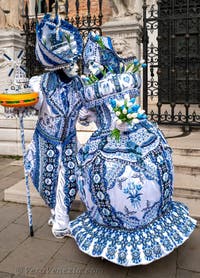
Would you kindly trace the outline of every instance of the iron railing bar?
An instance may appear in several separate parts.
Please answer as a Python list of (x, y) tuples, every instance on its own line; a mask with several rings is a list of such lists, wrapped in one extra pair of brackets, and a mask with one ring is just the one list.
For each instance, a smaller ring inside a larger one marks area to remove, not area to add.
[(35, 14), (36, 22), (38, 22), (38, 1), (36, 0), (35, 3)]
[[(187, 17), (185, 17), (179, 16), (181, 17), (175, 16), (169, 16), (160, 18), (156, 16), (155, 18), (147, 18), (146, 20), (147, 24), (149, 22), (164, 21), (169, 20), (169, 21), (175, 19), (181, 19), (186, 20), (187, 18)], [(195, 16), (191, 15), (188, 19), (200, 19), (200, 14), (199, 16)]]
[(102, 25), (102, 17), (103, 19), (102, 7), (103, 1), (101, 0), (99, 0), (99, 16), (98, 14), (99, 21), (99, 25)]
[(58, 0), (55, 0), (55, 14), (57, 17), (58, 13)]
[(90, 8), (91, 10), (91, 5), (90, 0), (87, 0), (87, 23), (89, 28), (91, 24), (91, 16), (90, 11), (91, 13)]
[(148, 53), (147, 55), (148, 47), (148, 35), (146, 27), (147, 9), (147, 5), (146, 0), (143, 0), (143, 35), (142, 39), (143, 45), (143, 57), (147, 65), (147, 67), (143, 69), (143, 108), (146, 112), (147, 115), (148, 113)]
[(68, 22), (69, 18), (68, 16), (69, 10), (69, 5), (68, 0), (66, 0), (65, 5), (65, 10), (66, 14), (65, 18)]
[(44, 14), (47, 14), (47, 1), (45, 0), (44, 3)]
[(76, 0), (75, 4), (76, 8), (76, 18), (75, 16), (76, 20), (76, 25), (78, 29), (79, 27), (80, 20), (79, 11), (80, 5), (79, 4), (79, 0)]

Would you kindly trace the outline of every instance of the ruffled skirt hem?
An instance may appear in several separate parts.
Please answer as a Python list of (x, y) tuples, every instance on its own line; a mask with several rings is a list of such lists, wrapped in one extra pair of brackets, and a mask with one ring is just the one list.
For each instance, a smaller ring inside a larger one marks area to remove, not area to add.
[(123, 228), (115, 228), (102, 225), (98, 223), (90, 217), (90, 213), (88, 212), (84, 213), (70, 223), (71, 232), (80, 250), (85, 253), (93, 257), (101, 257), (116, 264), (124, 266), (132, 266), (148, 264), (165, 256), (172, 252), (176, 248), (184, 243), (189, 237), (195, 228), (197, 221), (190, 217), (186, 206), (178, 202), (171, 202), (167, 209), (162, 215), (146, 225), (132, 230), (128, 230)]

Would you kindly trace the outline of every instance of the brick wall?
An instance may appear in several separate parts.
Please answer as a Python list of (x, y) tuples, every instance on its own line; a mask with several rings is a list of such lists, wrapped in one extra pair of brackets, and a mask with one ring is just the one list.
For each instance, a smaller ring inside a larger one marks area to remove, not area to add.
[[(112, 11), (111, 7), (112, 5), (110, 0), (103, 0), (102, 10), (103, 16), (103, 22), (106, 22), (112, 15)], [(91, 0), (91, 6), (90, 11), (91, 15), (98, 15), (99, 13), (99, 1), (97, 0)], [(79, 14), (80, 16), (87, 15), (87, 0), (80, 0), (79, 3), (80, 3)], [(69, 17), (74, 16), (76, 15), (75, 2), (75, 0), (69, 0)]]

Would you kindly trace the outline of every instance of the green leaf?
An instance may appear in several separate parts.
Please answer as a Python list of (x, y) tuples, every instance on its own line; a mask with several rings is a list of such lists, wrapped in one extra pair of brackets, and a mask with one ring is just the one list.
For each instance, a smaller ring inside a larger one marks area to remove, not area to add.
[(111, 137), (114, 138), (118, 143), (120, 140), (120, 130), (119, 130), (116, 128), (112, 130), (111, 133)]
[(69, 34), (65, 34), (66, 39), (69, 44), (70, 44), (70, 35)]
[(126, 71), (127, 71), (134, 65), (131, 63), (126, 66)]
[(99, 38), (98, 43), (102, 49), (105, 49), (105, 46), (103, 42), (102, 38)]
[(138, 71), (139, 71), (139, 69), (141, 65), (139, 64), (133, 68), (132, 72), (134, 73)]

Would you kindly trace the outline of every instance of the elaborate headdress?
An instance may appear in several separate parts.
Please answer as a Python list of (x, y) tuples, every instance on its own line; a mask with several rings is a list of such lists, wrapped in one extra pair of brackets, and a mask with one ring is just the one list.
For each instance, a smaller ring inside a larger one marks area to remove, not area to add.
[(118, 56), (113, 47), (112, 42), (110, 37), (99, 36), (92, 32), (90, 32), (84, 49), (83, 55), (85, 67), (87, 67), (89, 62), (92, 61), (97, 62), (102, 65), (106, 67), (111, 67), (115, 73), (118, 73), (120, 68), (119, 66), (121, 61), (123, 61), (123, 59)]
[(50, 15), (45, 15), (41, 22), (37, 25), (36, 46), (36, 56), (39, 62), (49, 70), (54, 70), (62, 68), (71, 63), (78, 60), (82, 53), (83, 45), (82, 38), (77, 28), (72, 25), (66, 21), (61, 19), (57, 17), (51, 20)]

